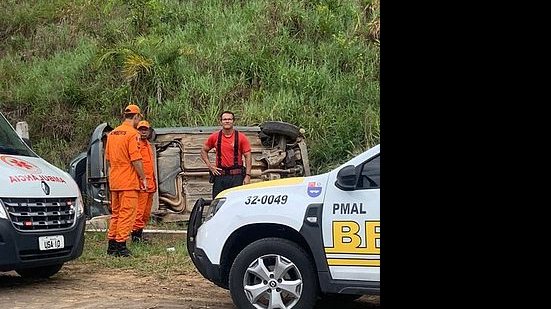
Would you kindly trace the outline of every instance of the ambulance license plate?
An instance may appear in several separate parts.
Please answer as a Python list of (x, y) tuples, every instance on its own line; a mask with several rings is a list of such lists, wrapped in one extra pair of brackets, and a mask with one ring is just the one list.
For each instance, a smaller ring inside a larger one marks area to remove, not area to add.
[(48, 250), (64, 248), (64, 236), (62, 235), (56, 235), (54, 236), (45, 236), (39, 237), (39, 246), (40, 250)]

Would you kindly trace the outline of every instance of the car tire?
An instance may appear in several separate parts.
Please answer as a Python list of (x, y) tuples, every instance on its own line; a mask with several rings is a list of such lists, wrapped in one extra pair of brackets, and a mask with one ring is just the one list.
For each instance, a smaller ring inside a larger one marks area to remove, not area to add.
[(63, 263), (59, 263), (61, 264), (50, 265), (46, 266), (29, 268), (19, 269), (15, 270), (21, 277), (26, 278), (48, 278), (54, 275), (59, 272), (63, 265)]
[(300, 129), (296, 126), (292, 124), (280, 121), (267, 121), (260, 124), (261, 131), (265, 134), (270, 136), (271, 135), (283, 135), (287, 137), (291, 140), (295, 140), (300, 134)]
[[(317, 277), (313, 265), (314, 263), (307, 253), (300, 246), (293, 242), (282, 238), (265, 238), (254, 242), (243, 249), (236, 257), (230, 270), (229, 279), (229, 289), (234, 304), (239, 308), (255, 308), (249, 298), (262, 307), (271, 308), (269, 304), (271, 300), (276, 301), (282, 300), (286, 308), (297, 308), (306, 309), (313, 308), (316, 302), (318, 292)], [(254, 294), (249, 291), (256, 291), (257, 298), (253, 298)], [(247, 285), (249, 292), (244, 291)], [(267, 266), (262, 269), (261, 264)], [(284, 271), (278, 273), (278, 269)]]

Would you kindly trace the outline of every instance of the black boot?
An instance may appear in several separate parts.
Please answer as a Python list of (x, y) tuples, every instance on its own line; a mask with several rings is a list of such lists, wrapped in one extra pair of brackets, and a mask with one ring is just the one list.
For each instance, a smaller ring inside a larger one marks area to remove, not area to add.
[(109, 239), (108, 243), (107, 254), (110, 255), (114, 255), (117, 250), (117, 248), (116, 241), (113, 239)]
[(148, 243), (149, 241), (149, 239), (141, 234), (143, 234), (143, 229), (139, 229), (131, 232), (132, 242), (139, 243)]
[(115, 253), (113, 254), (116, 256), (128, 257), (132, 255), (131, 251), (126, 247), (126, 241), (122, 242), (116, 242), (117, 249)]
[(131, 236), (132, 242), (140, 242), (141, 240), (142, 235), (142, 231), (141, 229), (139, 230), (134, 230), (131, 232)]

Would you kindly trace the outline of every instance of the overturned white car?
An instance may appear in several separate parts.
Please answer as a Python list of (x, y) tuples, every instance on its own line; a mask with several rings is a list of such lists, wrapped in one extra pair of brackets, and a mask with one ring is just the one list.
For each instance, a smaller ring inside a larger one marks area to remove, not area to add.
[[(155, 162), (155, 171), (158, 189), (153, 200), (152, 211), (152, 218), (162, 222), (179, 221), (187, 221), (194, 204), (200, 198), (211, 199), (212, 185), (209, 181), (209, 170), (200, 157), (200, 148), (211, 133), (218, 131), (219, 127), (200, 127), (174, 127), (153, 129), (149, 139), (154, 148)], [(256, 126), (242, 127), (238, 126), (234, 127), (248, 137), (252, 148), (252, 159), (251, 183), (296, 176), (309, 176), (310, 172), (307, 150), (303, 130), (289, 123), (277, 121), (269, 121)], [(108, 173), (104, 158), (104, 148), (107, 134), (113, 129), (108, 123), (102, 123), (96, 127), (91, 137), (87, 152), (81, 153), (70, 162), (69, 172), (78, 184), (84, 197), (87, 218), (110, 214), (110, 202), (108, 186)], [(211, 161), (215, 160), (215, 153), (209, 153)]]

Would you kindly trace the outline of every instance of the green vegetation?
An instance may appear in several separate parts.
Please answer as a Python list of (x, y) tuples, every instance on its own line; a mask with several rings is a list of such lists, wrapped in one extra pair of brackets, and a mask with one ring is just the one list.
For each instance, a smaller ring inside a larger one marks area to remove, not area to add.
[[(130, 241), (127, 242), (127, 246), (132, 252), (133, 256), (128, 258), (115, 257), (106, 254), (107, 245), (106, 232), (85, 232), (85, 245), (83, 253), (79, 258), (71, 263), (78, 263), (91, 264), (103, 268), (132, 269), (143, 274), (152, 275), (162, 278), (176, 274), (185, 274), (194, 271), (195, 268), (188, 254), (185, 244), (185, 236), (182, 234), (163, 234), (147, 235), (151, 240), (151, 244), (135, 244)], [(174, 251), (167, 251), (167, 248), (174, 248)]]
[(227, 109), (235, 111), (238, 116), (236, 125), (255, 125), (267, 120), (279, 120), (292, 123), (305, 129), (313, 173), (324, 172), (379, 141), (379, 0), (252, 0), (248, 1), (226, 0), (201, 1), (153, 0), (2, 0), (0, 7), (0, 109), (12, 123), (23, 120), (29, 123), (34, 148), (43, 157), (64, 169), (75, 155), (86, 149), (91, 132), (101, 122), (118, 125), (122, 110), (130, 101), (140, 105), (154, 127), (177, 126), (216, 125), (218, 112)]

